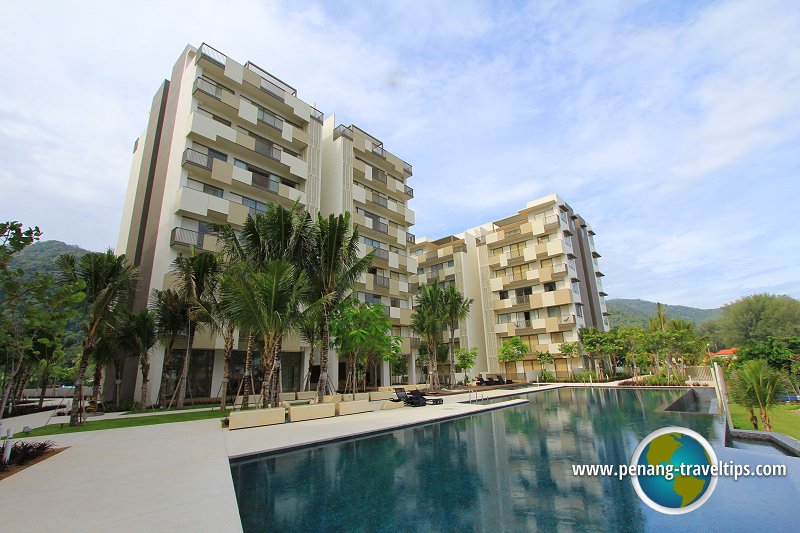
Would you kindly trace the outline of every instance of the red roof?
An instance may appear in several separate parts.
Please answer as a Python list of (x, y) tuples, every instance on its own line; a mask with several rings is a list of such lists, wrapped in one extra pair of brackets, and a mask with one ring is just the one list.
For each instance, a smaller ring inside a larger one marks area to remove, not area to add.
[(720, 356), (728, 356), (735, 355), (739, 348), (737, 347), (733, 347), (733, 348), (721, 350), (711, 355)]

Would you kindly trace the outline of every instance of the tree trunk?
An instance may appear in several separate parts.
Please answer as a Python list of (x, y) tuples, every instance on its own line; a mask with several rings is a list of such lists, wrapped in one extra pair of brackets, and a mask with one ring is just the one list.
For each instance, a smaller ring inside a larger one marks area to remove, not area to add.
[(140, 411), (144, 412), (147, 406), (148, 400), (148, 389), (147, 391), (149, 380), (149, 366), (150, 366), (148, 354), (146, 352), (140, 356), (140, 361), (142, 376), (142, 383), (140, 401)]
[(77, 371), (70, 416), (69, 426), (78, 426), (81, 422), (79, 412), (80, 402), (83, 391), (83, 381), (90, 356), (94, 349), (94, 338), (87, 335), (83, 342), (83, 352), (80, 359)]
[(24, 392), (25, 385), (27, 382), (31, 372), (30, 366), (26, 366), (22, 371), (20, 377), (16, 381), (13, 398), (14, 398), (15, 405), (20, 403), (22, 399)]
[(450, 378), (450, 385), (451, 387), (455, 385), (455, 375), (454, 352), (454, 329), (451, 323), (450, 331), (448, 352), (449, 352)]
[(115, 407), (119, 408), (120, 395), (120, 391), (122, 379), (122, 370), (124, 361), (119, 361), (115, 359), (114, 362), (115, 384), (114, 391), (114, 396), (113, 400), (115, 405)]
[(96, 403), (100, 401), (100, 385), (102, 381), (103, 375), (103, 364), (99, 361), (95, 360), (94, 380), (92, 392), (92, 397)]
[(768, 432), (772, 432), (772, 428), (770, 420), (766, 408), (760, 408), (760, 414), (763, 425), (764, 426), (764, 430)]
[(244, 410), (248, 409), (249, 405), (249, 399), (253, 392), (252, 369), (252, 365), (254, 350), (254, 335), (251, 329), (248, 335), (243, 377), (244, 381), (243, 394), (244, 394), (241, 409)]
[(429, 383), (430, 389), (437, 388), (439, 384), (437, 364), (436, 357), (437, 359), (437, 348), (435, 338), (432, 337), (428, 339), (429, 363)]
[(221, 411), (224, 412), (226, 408), (228, 389), (228, 384), (230, 372), (230, 363), (233, 346), (233, 342), (235, 327), (231, 322), (228, 326), (225, 338), (223, 376), (222, 380), (221, 401)]
[(184, 407), (184, 402), (189, 369), (193, 342), (197, 324), (196, 321), (190, 321), (188, 331), (186, 351), (178, 384), (176, 408), (180, 409)]
[(754, 430), (758, 431), (758, 419), (752, 407), (750, 407), (749, 410), (750, 417), (750, 421), (753, 426)]
[(40, 410), (43, 406), (43, 404), (45, 397), (45, 395), (49, 380), (50, 365), (50, 361), (47, 359), (45, 367), (43, 371), (42, 381), (42, 385), (40, 393), (39, 403), (38, 406)]
[[(158, 400), (158, 405), (163, 408), (166, 400), (166, 393), (168, 377), (167, 371), (172, 358), (172, 350), (174, 343), (174, 338), (170, 337), (165, 348), (165, 353), (164, 353)], [(118, 403), (118, 395), (116, 400)]]
[(311, 377), (313, 369), (314, 357), (314, 340), (312, 337), (310, 345), (311, 344), (309, 351), (309, 360), (307, 374), (307, 380), (303, 387), (305, 391), (311, 391)]
[(3, 391), (2, 400), (0, 403), (0, 420), (6, 415), (6, 407), (13, 388), (15, 383), (15, 379), (21, 367), (21, 357), (18, 363), (12, 358), (11, 369), (7, 378)]
[(320, 375), (317, 390), (318, 400), (321, 404), (329, 389), (328, 384), (328, 373), (327, 369), (328, 365), (329, 337), (329, 308), (327, 304), (322, 306), (322, 341), (320, 349)]
[(262, 368), (262, 379), (261, 408), (266, 408), (271, 401), (273, 393), (272, 378), (276, 354), (275, 353), (275, 347), (276, 343), (265, 336), (264, 341), (264, 345), (261, 356)]

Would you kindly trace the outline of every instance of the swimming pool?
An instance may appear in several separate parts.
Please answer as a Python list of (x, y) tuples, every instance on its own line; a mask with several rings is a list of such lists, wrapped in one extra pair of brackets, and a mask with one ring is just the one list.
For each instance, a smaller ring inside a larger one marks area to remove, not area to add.
[[(679, 390), (629, 390), (565, 388), (527, 394), (530, 403), (433, 424), (232, 463), (232, 473), (244, 531), (254, 531), (609, 531), (659, 530), (677, 525), (708, 530), (740, 524), (736, 499), (751, 498), (735, 487), (723, 498), (712, 497), (703, 508), (681, 517), (661, 515), (641, 504), (628, 479), (573, 477), (571, 464), (627, 464), (640, 439), (657, 428), (672, 425), (688, 427), (705, 436), (717, 448), (722, 448), (723, 422), (720, 415), (667, 412), (662, 409), (684, 393)], [(781, 514), (769, 513), (773, 528), (785, 525)], [(795, 488), (785, 498), (797, 498)]]

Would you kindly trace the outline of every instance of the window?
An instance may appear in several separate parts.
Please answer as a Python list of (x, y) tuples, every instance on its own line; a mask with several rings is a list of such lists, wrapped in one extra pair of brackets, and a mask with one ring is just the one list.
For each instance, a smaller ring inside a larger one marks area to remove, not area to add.
[(376, 294), (370, 293), (365, 293), (365, 302), (369, 304), (382, 303), (382, 301), (381, 296)]
[(575, 280), (573, 280), (572, 283), (572, 289), (575, 294), (580, 294), (580, 289), (579, 282)]
[(454, 265), (454, 260), (450, 260), (449, 262), (448, 260), (447, 266), (449, 267), (453, 267)]
[(399, 308), (401, 305), (400, 299), (396, 298), (390, 298), (390, 301), (391, 307), (395, 307)]
[(543, 284), (544, 288), (544, 292), (552, 292), (556, 290), (556, 283), (554, 282), (547, 282)]
[(500, 291), (500, 298), (501, 300), (505, 300), (508, 299), (508, 291), (504, 290), (502, 291)]
[(417, 272), (418, 275), (422, 275), (424, 272), (424, 268), (422, 267), (418, 267)]
[(207, 184), (203, 184), (203, 192), (204, 192), (213, 196), (221, 198), (223, 197), (223, 189), (218, 188)]
[(552, 318), (555, 317), (559, 317), (561, 313), (560, 312), (560, 307), (558, 306), (551, 306), (553, 307), (548, 307), (547, 310), (548, 317)]
[(583, 317), (582, 305), (581, 304), (577, 304), (575, 305), (576, 313), (577, 317)]
[(540, 236), (539, 236), (537, 240), (538, 244), (544, 244), (550, 241), (550, 235), (548, 234)]
[(213, 158), (221, 160), (225, 162), (227, 162), (228, 158), (228, 155), (222, 152), (215, 150), (211, 148), (208, 148), (208, 154), (210, 158)]

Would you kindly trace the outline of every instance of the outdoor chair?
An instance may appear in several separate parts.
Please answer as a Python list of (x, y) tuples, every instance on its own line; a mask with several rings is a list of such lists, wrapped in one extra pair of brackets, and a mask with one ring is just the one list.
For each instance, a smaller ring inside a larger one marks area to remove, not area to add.
[(417, 390), (413, 390), (408, 392), (408, 396), (414, 398), (418, 398), (424, 401), (429, 405), (436, 405), (443, 404), (443, 398), (429, 398), (425, 397), (421, 391)]
[(413, 407), (421, 407), (427, 405), (424, 397), (420, 399), (419, 397), (409, 395), (404, 388), (395, 388), (395, 393), (397, 396), (397, 400), (391, 400), (396, 402), (402, 401), (406, 405)]
[(493, 377), (489, 376), (490, 377), (487, 377), (485, 381), (486, 385), (495, 386), (493, 385), (497, 385), (501, 384), (497, 382)]
[(476, 379), (476, 384), (479, 386), (484, 386), (489, 385), (489, 383), (481, 377), (479, 375)]

